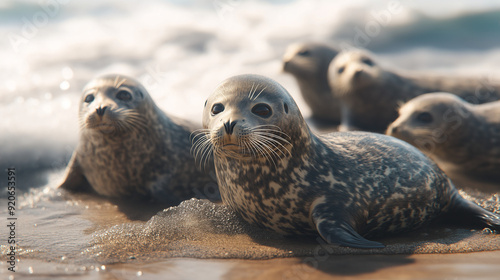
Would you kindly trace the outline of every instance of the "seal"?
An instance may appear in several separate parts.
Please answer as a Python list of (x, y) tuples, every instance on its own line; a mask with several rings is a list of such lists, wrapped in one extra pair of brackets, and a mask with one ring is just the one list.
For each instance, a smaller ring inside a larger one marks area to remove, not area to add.
[(304, 100), (311, 109), (312, 113), (312, 119), (320, 124), (329, 125), (339, 125), (341, 120), (340, 117), (340, 102), (336, 96), (332, 94), (327, 75), (329, 65), (333, 58), (338, 54), (337, 50), (324, 44), (308, 42), (309, 43), (296, 43), (289, 46), (286, 51), (283, 57), (283, 71), (294, 76), (298, 84)]
[(168, 116), (158, 108), (146, 90), (137, 80), (121, 75), (107, 75), (91, 80), (84, 88), (79, 107), (80, 137), (79, 142), (68, 165), (66, 178), (59, 187), (74, 191), (93, 191), (100, 195), (108, 197), (138, 197), (144, 199), (151, 199), (172, 204), (193, 197), (209, 184), (215, 185), (215, 180), (198, 168), (191, 153), (191, 134), (195, 126), (183, 120)]
[[(209, 141), (214, 160), (222, 201), (249, 223), (286, 235), (319, 234), (326, 242), (360, 248), (383, 248), (383, 244), (366, 238), (413, 230), (418, 228), (442, 214), (460, 214), (462, 224), (470, 222), (500, 230), (500, 216), (484, 209), (460, 196), (450, 180), (430, 159), (410, 144), (395, 138), (380, 134), (364, 132), (340, 132), (318, 135), (311, 132), (292, 97), (280, 84), (268, 78), (256, 75), (239, 75), (223, 81), (208, 98), (203, 113), (203, 135)], [(194, 149), (204, 149), (195, 145)]]
[(500, 99), (500, 86), (477, 79), (452, 77), (408, 76), (386, 70), (377, 63), (368, 52), (359, 50), (353, 50), (340, 53), (331, 63), (328, 72), (328, 79), (333, 92), (341, 102), (342, 120), (340, 130), (344, 131), (355, 130), (360, 130), (384, 133), (389, 125), (398, 117), (398, 108), (407, 101), (421, 94), (440, 91), (449, 92), (457, 95), (471, 103), (478, 104), (494, 101)]
[(438, 162), (443, 162), (462, 173), (482, 177), (500, 178), (498, 171), (500, 167), (500, 101), (477, 105), (471, 104), (450, 93), (429, 93), (414, 98), (401, 107), (399, 111), (399, 118), (392, 123), (387, 130), (387, 134), (403, 140), (415, 146)]

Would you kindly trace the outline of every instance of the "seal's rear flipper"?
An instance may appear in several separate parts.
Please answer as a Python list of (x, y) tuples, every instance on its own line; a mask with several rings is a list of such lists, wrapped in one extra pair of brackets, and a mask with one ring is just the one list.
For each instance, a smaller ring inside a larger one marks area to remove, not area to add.
[(77, 192), (92, 192), (93, 190), (90, 184), (85, 177), (81, 168), (76, 158), (76, 152), (74, 152), (68, 164), (66, 171), (66, 177), (63, 182), (59, 187), (70, 191)]
[(384, 248), (385, 246), (384, 244), (377, 242), (368, 240), (359, 235), (351, 226), (344, 222), (324, 220), (316, 224), (317, 229), (322, 238), (328, 242), (328, 243), (332, 243), (350, 247), (367, 249)]
[(474, 203), (464, 198), (456, 192), (453, 197), (452, 204), (448, 212), (449, 215), (453, 215), (454, 221), (461, 225), (469, 225), (475, 227), (488, 227), (495, 230), (500, 232), (500, 215), (488, 211)]

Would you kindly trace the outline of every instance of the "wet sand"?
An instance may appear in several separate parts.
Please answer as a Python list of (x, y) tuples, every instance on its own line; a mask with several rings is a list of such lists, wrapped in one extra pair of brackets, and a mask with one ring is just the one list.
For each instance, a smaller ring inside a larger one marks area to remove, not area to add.
[[(443, 225), (381, 240), (390, 246), (384, 251), (358, 251), (332, 246), (326, 247), (315, 239), (285, 239), (262, 231), (247, 229), (222, 207), (199, 202), (193, 202), (149, 219), (163, 208), (155, 205), (116, 202), (89, 196), (67, 196), (54, 188), (61, 179), (61, 169), (49, 174), (42, 168), (63, 168), (75, 147), (77, 139), (77, 102), (82, 86), (98, 73), (117, 72), (140, 78), (166, 112), (198, 121), (207, 91), (229, 75), (240, 73), (258, 73), (275, 78), (293, 94), (305, 114), (311, 112), (300, 96), (295, 81), (289, 76), (278, 74), (282, 52), (288, 44), (299, 39), (348, 43), (357, 38), (354, 27), (365, 27), (374, 22), (373, 12), (385, 12), (386, 5), (369, 1), (346, 5), (329, 1), (300, 1), (296, 4), (273, 4), (250, 1), (219, 1), (235, 4), (228, 9), (214, 10), (213, 0), (195, 9), (169, 3), (183, 1), (154, 1), (137, 5), (131, 2), (101, 3), (97, 1), (72, 1), (68, 5), (45, 7), (58, 10), (48, 21), (30, 32), (29, 44), (22, 43), (21, 53), (13, 53), (12, 43), (7, 40), (1, 46), (4, 62), (1, 112), (5, 112), (2, 124), (1, 162), (18, 167), (19, 203), (16, 237), (18, 242), (16, 274), (7, 271), (5, 238), (8, 234), (4, 223), (0, 227), (0, 279), (343, 279), (498, 279), (500, 274), (500, 238), (487, 232), (453, 228)], [(465, 7), (444, 1), (437, 6), (422, 2), (416, 10), (413, 3), (404, 3), (404, 12), (394, 16), (394, 21), (380, 29), (380, 36), (370, 37), (370, 48), (393, 65), (425, 72), (468, 74), (498, 77), (499, 50), (497, 32), (498, 5), (478, 3)], [(16, 35), (25, 32), (27, 21), (46, 14), (37, 1), (6, 1), (2, 7), (2, 31)], [(499, 211), (500, 183), (479, 183), (466, 179), (460, 184), (472, 197), (489, 198), (482, 206)], [(0, 192), (0, 216), (6, 217), (5, 192)], [(199, 215), (197, 209), (212, 210)]]
[[(298, 280), (315, 279), (497, 279), (500, 272), (500, 251), (460, 254), (425, 254), (389, 256), (385, 255), (357, 256), (332, 256), (327, 259), (316, 264), (312, 264), (303, 258), (283, 258), (267, 260), (243, 260), (231, 259), (227, 260), (176, 258), (158, 262), (117, 264), (101, 266), (82, 266), (32, 260), (25, 260), (20, 263), (21, 267), (15, 275), (15, 279), (87, 279), (91, 280), (132, 279), (268, 279)], [(2, 264), (2, 275), (6, 274)]]
[[(500, 234), (494, 234), (487, 230), (473, 230), (453, 227), (440, 221), (429, 227), (405, 234), (380, 239), (387, 247), (381, 250), (361, 250), (325, 244), (319, 237), (299, 238), (287, 238), (249, 226), (223, 205), (195, 199), (183, 202), (180, 206), (162, 210), (160, 206), (133, 202), (119, 202), (82, 194), (69, 194), (55, 188), (64, 173), (60, 170), (49, 176), (47, 186), (31, 190), (18, 198), (22, 205), (18, 212), (18, 272), (8, 273), (6, 262), (1, 263), (1, 275), (15, 276), (15, 279), (403, 279), (496, 279), (500, 273)], [(468, 190), (462, 194), (489, 209), (500, 213), (500, 198), (495, 183), (457, 180), (457, 185)], [(2, 245), (2, 260), (6, 258), (6, 247)], [(471, 188), (482, 186), (481, 192)], [(0, 208), (5, 209), (3, 199)]]

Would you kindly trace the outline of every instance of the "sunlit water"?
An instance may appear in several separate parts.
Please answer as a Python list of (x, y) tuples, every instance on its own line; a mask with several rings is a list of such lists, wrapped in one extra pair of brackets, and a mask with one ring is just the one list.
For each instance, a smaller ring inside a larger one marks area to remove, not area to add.
[[(203, 102), (219, 82), (232, 75), (250, 73), (266, 75), (283, 84), (295, 98), (303, 114), (307, 116), (311, 113), (300, 97), (295, 81), (281, 71), (281, 57), (287, 45), (297, 41), (310, 40), (370, 48), (384, 64), (398, 70), (480, 77), (496, 81), (500, 73), (500, 4), (496, 1), (476, 1), (467, 5), (446, 1), (438, 3), (434, 1), (401, 1), (397, 7), (388, 6), (390, 2), (361, 0), (355, 1), (144, 1), (140, 4), (134, 1), (49, 1), (42, 8), (38, 1), (11, 1), (0, 4), (0, 119), (0, 168), (15, 167), (17, 175), (18, 226), (16, 230), (19, 248), (19, 257), (77, 265), (75, 269), (95, 264), (157, 260), (168, 257), (227, 258), (266, 258), (310, 255), (318, 245), (317, 240), (285, 240), (272, 234), (249, 228), (224, 206), (202, 201), (186, 201), (179, 207), (166, 210), (152, 217), (154, 210), (139, 218), (131, 216), (133, 206), (126, 210), (104, 199), (86, 196), (71, 196), (55, 188), (63, 177), (63, 170), (78, 140), (77, 109), (80, 91), (86, 82), (99, 74), (120, 73), (138, 78), (143, 83), (159, 106), (167, 112), (200, 123)], [(456, 252), (498, 248), (500, 241), (492, 235), (480, 231), (436, 229), (414, 233), (406, 238), (384, 240), (389, 246), (385, 253), (438, 252)], [(498, 195), (472, 193), (484, 207), (499, 212)], [(3, 191), (0, 195), (0, 213), (6, 215), (7, 199)], [(360, 253), (355, 250), (335, 248), (335, 254)], [(0, 184), (5, 187), (7, 174), (0, 176)], [(2, 254), (9, 250), (2, 242)], [(6, 237), (6, 228), (2, 226), (1, 234)]]

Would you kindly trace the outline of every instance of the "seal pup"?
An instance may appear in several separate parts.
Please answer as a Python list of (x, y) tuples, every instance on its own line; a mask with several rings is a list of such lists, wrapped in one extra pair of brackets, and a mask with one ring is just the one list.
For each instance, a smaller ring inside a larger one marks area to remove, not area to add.
[(387, 130), (387, 134), (403, 140), (415, 146), (437, 161), (446, 163), (454, 169), (463, 173), (483, 177), (493, 177), (500, 178), (499, 172), (500, 168), (500, 101), (477, 105), (471, 104), (451, 93), (429, 93), (414, 98), (401, 107), (399, 111), (399, 118), (392, 123)]
[(398, 117), (398, 108), (407, 101), (417, 96), (425, 93), (443, 91), (455, 94), (472, 103), (478, 104), (489, 102), (500, 99), (500, 86), (488, 84), (478, 79), (471, 79), (444, 77), (405, 76), (384, 69), (376, 62), (368, 52), (359, 50), (341, 52), (331, 63), (328, 72), (328, 77), (332, 92), (341, 101), (342, 121), (340, 129), (344, 131), (355, 130), (360, 130), (384, 133), (389, 125)]
[(92, 80), (84, 88), (79, 107), (80, 139), (68, 165), (66, 178), (59, 187), (74, 191), (94, 191), (100, 195), (113, 198), (117, 197), (150, 199), (175, 204), (195, 196), (209, 184), (215, 185), (214, 179), (196, 167), (194, 157), (190, 154), (191, 144), (190, 135), (195, 126), (185, 121), (168, 116), (158, 108), (146, 90), (137, 80), (121, 75), (105, 75)]
[(291, 96), (280, 84), (268, 78), (256, 75), (239, 75), (223, 81), (208, 98), (203, 113), (203, 135), (207, 140), (204, 145), (194, 146), (195, 150), (213, 152), (216, 172), (222, 201), (239, 214), (246, 222), (283, 234), (310, 234), (319, 233), (326, 242), (360, 248), (381, 248), (385, 245), (365, 238), (413, 230), (444, 213), (460, 214), (461, 223), (472, 222), (500, 230), (500, 216), (487, 211), (459, 195), (448, 177), (427, 157), (416, 148), (405, 142), (385, 135), (365, 132), (337, 132), (321, 135), (312, 133)]
[(327, 75), (329, 65), (331, 61), (339, 52), (335, 49), (323, 44), (309, 42), (307, 43), (296, 43), (289, 46), (286, 51), (283, 57), (283, 71), (294, 76), (298, 84), (304, 100), (311, 109), (312, 113), (312, 119), (322, 125), (339, 125), (341, 120), (340, 117), (340, 102), (336, 96), (332, 94)]

